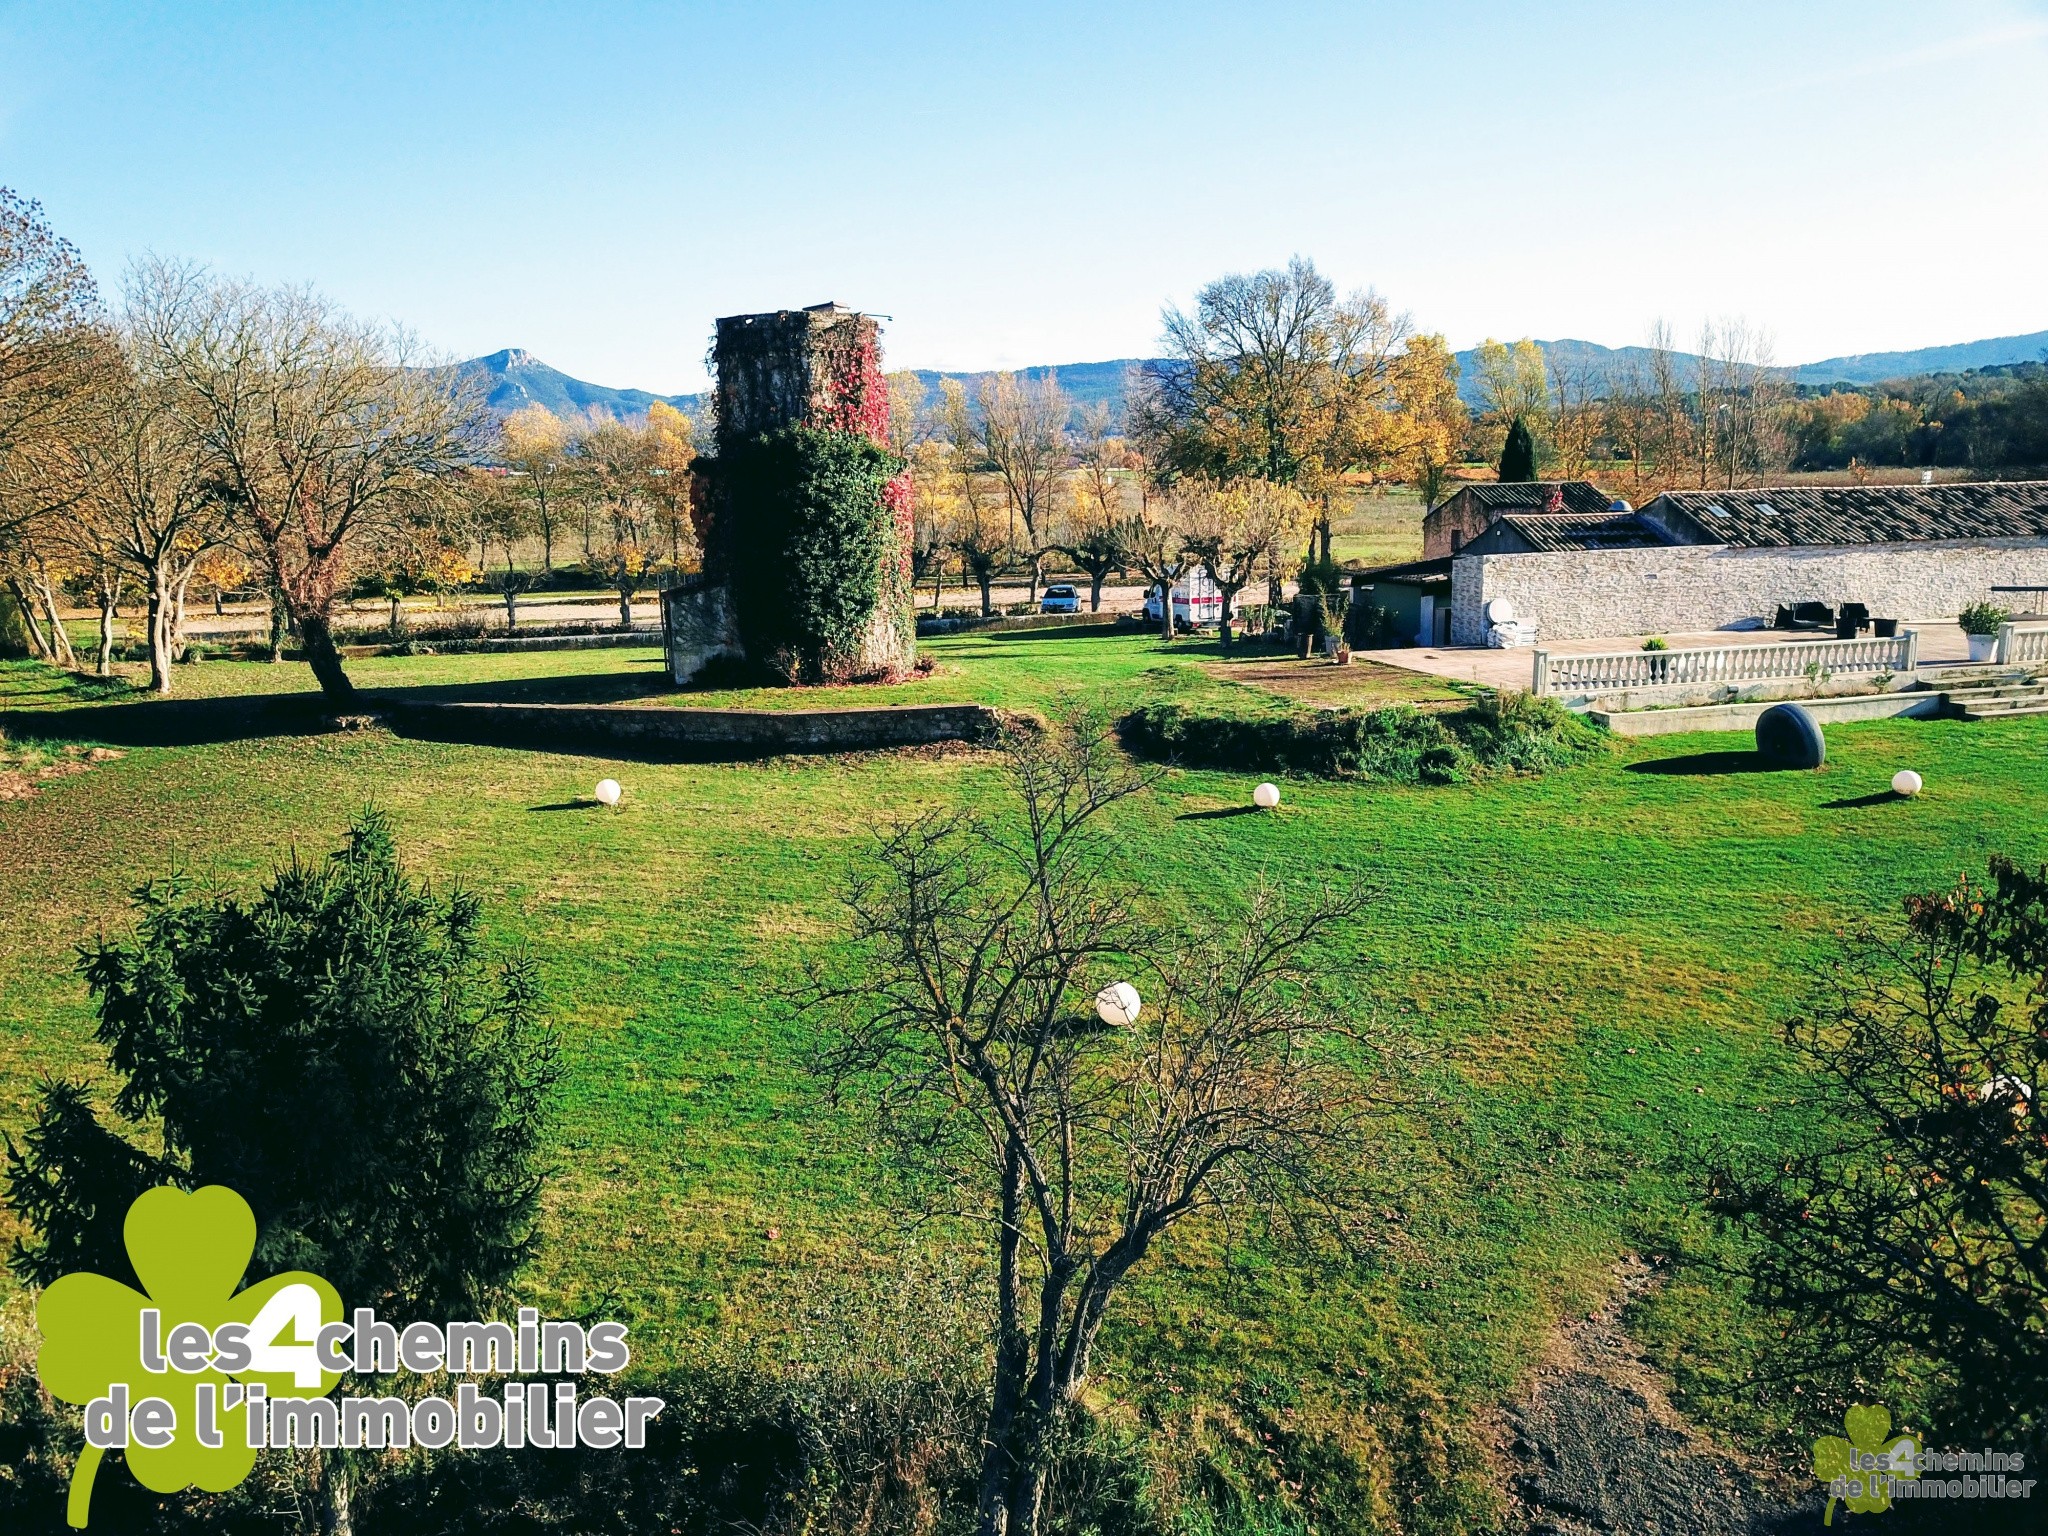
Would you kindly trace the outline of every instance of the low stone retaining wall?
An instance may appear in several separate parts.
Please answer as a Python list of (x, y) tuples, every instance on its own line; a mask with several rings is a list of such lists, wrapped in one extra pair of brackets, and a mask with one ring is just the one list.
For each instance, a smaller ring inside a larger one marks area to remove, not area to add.
[[(345, 658), (399, 655), (448, 655), (549, 650), (572, 650), (621, 647), (659, 647), (663, 640), (660, 626), (637, 626), (631, 630), (607, 630), (548, 635), (502, 635), (462, 639), (424, 640), (371, 644), (353, 644), (337, 647)], [(296, 649), (286, 653), (294, 659), (304, 659)]]
[(431, 739), (601, 754), (618, 750), (682, 760), (737, 760), (785, 755), (884, 749), (956, 741), (984, 744), (994, 741), (1004, 718), (988, 705), (945, 704), (788, 711), (698, 709), (662, 707), (440, 703), (390, 698), (377, 700), (377, 707), (402, 733)]
[[(1588, 720), (1621, 736), (1647, 736), (1696, 732), (1751, 731), (1770, 702), (1752, 702), (1689, 707), (1588, 712)], [(1941, 714), (1946, 698), (1940, 691), (1919, 690), (1832, 698), (1801, 697), (1795, 701), (1822, 724), (1905, 716), (1924, 717)]]
[(972, 615), (937, 618), (925, 617), (918, 620), (919, 637), (992, 630), (1029, 630), (1084, 626), (1114, 627), (1125, 616), (1108, 611), (1067, 614), (994, 615), (986, 616)]

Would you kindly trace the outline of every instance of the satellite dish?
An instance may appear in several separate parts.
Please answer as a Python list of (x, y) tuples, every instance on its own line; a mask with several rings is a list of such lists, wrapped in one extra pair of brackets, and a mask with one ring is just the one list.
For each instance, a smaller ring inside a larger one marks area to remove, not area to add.
[(1516, 618), (1516, 610), (1511, 600), (1504, 598), (1495, 598), (1488, 602), (1485, 609), (1485, 616), (1492, 625), (1512, 625)]

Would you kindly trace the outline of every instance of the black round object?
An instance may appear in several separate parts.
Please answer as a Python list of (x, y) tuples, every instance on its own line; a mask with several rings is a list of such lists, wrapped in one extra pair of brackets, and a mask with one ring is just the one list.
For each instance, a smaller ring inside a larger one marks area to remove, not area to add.
[(1809, 711), (1795, 703), (1780, 703), (1764, 711), (1756, 722), (1755, 736), (1758, 753), (1776, 766), (1797, 769), (1818, 769), (1825, 761), (1825, 744), (1821, 729)]

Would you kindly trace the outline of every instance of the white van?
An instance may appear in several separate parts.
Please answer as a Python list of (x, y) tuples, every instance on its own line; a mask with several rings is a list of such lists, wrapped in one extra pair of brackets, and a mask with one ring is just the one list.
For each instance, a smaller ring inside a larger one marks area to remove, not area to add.
[[(1190, 629), (1221, 624), (1223, 602), (1222, 595), (1205, 569), (1195, 568), (1174, 588), (1172, 596), (1174, 619), (1177, 626)], [(1154, 625), (1161, 623), (1161, 588), (1156, 583), (1149, 591), (1145, 600), (1144, 615), (1147, 622)]]

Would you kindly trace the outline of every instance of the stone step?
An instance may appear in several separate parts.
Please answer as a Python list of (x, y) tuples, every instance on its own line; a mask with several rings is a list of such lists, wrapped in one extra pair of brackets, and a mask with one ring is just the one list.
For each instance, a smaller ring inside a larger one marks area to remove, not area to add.
[(1979, 701), (2012, 698), (2035, 699), (2048, 698), (2048, 685), (2033, 683), (2017, 683), (2013, 684), (1972, 686), (1944, 690), (1944, 695), (1951, 703), (1966, 703)]
[(2048, 699), (2040, 702), (2011, 708), (1988, 708), (1970, 707), (1962, 709), (1961, 718), (1965, 721), (1979, 723), (2025, 716), (2048, 715)]

